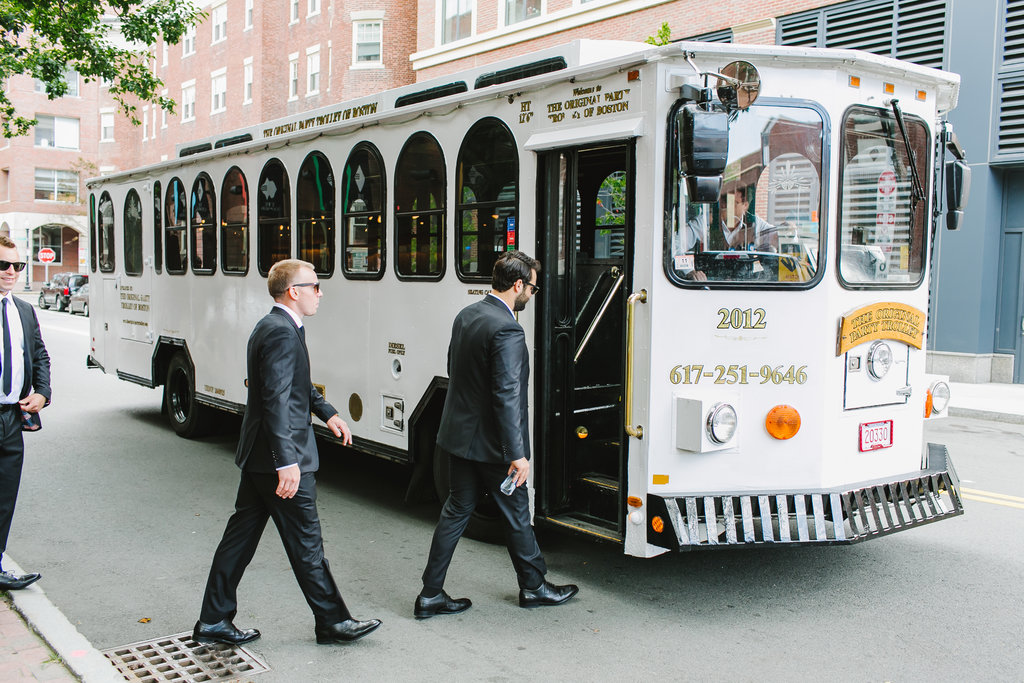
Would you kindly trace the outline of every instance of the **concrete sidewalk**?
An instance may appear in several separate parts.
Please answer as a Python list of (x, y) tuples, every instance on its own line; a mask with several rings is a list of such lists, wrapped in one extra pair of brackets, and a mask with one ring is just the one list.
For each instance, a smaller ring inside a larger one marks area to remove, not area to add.
[(988, 383), (971, 384), (950, 382), (951, 396), (949, 411), (949, 416), (967, 417), (1019, 424), (1024, 424), (1024, 384)]

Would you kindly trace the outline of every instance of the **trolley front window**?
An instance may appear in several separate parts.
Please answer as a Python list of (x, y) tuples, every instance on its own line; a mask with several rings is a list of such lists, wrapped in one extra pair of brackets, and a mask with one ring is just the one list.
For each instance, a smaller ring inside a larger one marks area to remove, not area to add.
[(891, 110), (855, 106), (848, 112), (844, 122), (842, 143), (839, 254), (839, 278), (845, 286), (915, 287), (922, 281), (925, 258), (926, 226), (926, 200), (914, 196), (911, 152), (921, 181), (927, 182), (930, 163), (927, 128), (919, 118), (904, 116), (908, 145)]
[[(666, 271), (671, 279), (682, 284), (724, 283), (746, 285), (800, 285), (815, 280), (820, 268), (820, 221), (822, 210), (824, 120), (818, 111), (807, 107), (757, 106), (735, 113), (729, 128), (729, 155), (719, 202), (707, 204), (690, 202), (678, 162), (678, 137), (674, 137), (671, 159), (671, 219), (666, 244)], [(678, 123), (673, 120), (672, 134), (677, 136)]]

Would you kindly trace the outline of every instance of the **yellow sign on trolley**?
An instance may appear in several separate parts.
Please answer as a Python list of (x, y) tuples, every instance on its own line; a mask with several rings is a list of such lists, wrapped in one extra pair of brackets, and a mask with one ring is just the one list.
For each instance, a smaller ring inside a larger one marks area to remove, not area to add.
[(922, 311), (906, 304), (891, 302), (882, 302), (869, 305), (853, 311), (842, 317), (837, 347), (837, 356), (862, 343), (880, 339), (890, 339), (903, 342), (917, 348), (922, 348), (924, 328), (926, 317)]

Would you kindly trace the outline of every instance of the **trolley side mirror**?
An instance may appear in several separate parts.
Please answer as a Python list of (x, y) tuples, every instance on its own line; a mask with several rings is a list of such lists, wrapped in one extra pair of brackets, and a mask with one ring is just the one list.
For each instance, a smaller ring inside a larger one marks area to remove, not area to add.
[(964, 159), (955, 159), (945, 162), (946, 190), (946, 226), (948, 230), (958, 230), (961, 226), (970, 191), (971, 170)]
[(683, 106), (678, 121), (678, 130), (681, 171), (684, 175), (690, 202), (711, 203), (719, 201), (724, 173), (728, 158), (729, 132), (729, 120), (726, 112), (710, 110), (701, 105), (691, 104)]

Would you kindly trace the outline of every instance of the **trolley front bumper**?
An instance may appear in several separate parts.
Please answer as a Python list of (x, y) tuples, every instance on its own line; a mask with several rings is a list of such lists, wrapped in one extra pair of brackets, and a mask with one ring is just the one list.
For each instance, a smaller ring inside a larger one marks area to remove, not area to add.
[(925, 469), (894, 478), (865, 482), (843, 488), (797, 492), (748, 492), (728, 494), (669, 496), (648, 495), (648, 521), (662, 517), (661, 533), (654, 531), (656, 525), (648, 524), (648, 543), (670, 550), (688, 550), (696, 548), (782, 544), (795, 545), (850, 544), (909, 529), (934, 521), (963, 514), (960, 484), (945, 446), (928, 443), (928, 464)]

